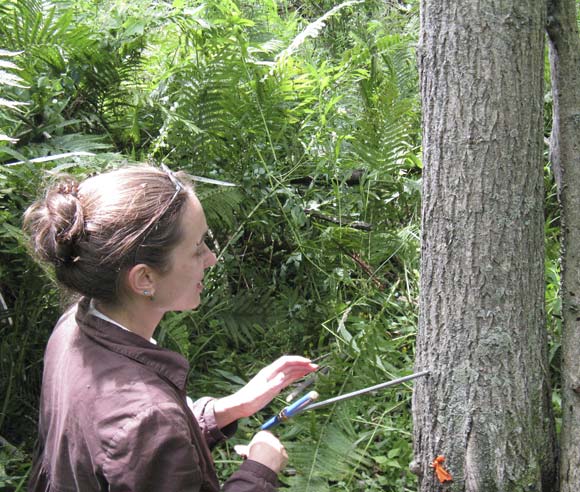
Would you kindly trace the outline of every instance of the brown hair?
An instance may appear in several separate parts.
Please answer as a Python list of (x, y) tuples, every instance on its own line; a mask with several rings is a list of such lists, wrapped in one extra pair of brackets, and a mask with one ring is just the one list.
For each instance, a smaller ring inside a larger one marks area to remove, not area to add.
[(193, 193), (192, 186), (183, 173), (176, 174), (148, 165), (125, 167), (89, 178), (79, 184), (69, 175), (47, 189), (44, 196), (29, 207), (24, 215), (24, 229), (29, 235), (34, 256), (53, 265), (58, 281), (65, 287), (77, 293), (108, 303), (116, 303), (121, 293), (121, 279), (124, 272), (135, 264), (144, 263), (162, 272), (169, 270), (169, 254), (182, 237), (179, 220), (188, 197)]

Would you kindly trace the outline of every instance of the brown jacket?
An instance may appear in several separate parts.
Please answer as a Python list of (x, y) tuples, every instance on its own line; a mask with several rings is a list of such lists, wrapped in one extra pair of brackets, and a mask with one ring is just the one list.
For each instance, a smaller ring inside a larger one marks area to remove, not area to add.
[[(164, 492), (168, 491), (217, 492), (219, 486), (209, 448), (235, 433), (235, 422), (222, 431), (216, 427), (212, 398), (204, 398), (196, 402), (193, 414), (186, 402), (185, 386), (189, 367), (187, 361), (179, 354), (159, 347), (136, 335), (88, 313), (89, 299), (83, 299), (60, 319), (49, 341), (45, 355), (39, 426), (39, 440), (28, 489), (37, 492), (99, 491), (122, 492)], [(249, 460), (244, 462), (224, 485), (223, 490), (229, 492), (270, 492), (276, 490), (276, 475), (271, 469)]]

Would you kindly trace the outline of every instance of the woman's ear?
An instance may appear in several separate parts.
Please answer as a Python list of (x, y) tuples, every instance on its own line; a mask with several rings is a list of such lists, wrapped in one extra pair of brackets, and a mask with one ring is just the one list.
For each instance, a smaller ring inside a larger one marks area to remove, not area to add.
[(153, 297), (155, 288), (154, 273), (149, 266), (142, 264), (135, 265), (128, 271), (126, 276), (127, 288), (130, 293), (141, 296)]

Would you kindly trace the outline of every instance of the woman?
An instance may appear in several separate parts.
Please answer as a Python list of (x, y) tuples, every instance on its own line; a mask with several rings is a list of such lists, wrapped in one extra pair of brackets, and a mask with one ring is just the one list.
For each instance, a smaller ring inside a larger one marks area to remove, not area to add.
[[(24, 228), (30, 236), (33, 251), (40, 260), (53, 264), (58, 282), (82, 297), (61, 317), (48, 343), (45, 356), (39, 425), (39, 442), (32, 468), (29, 491), (219, 491), (219, 486), (209, 449), (235, 432), (237, 419), (252, 415), (275, 397), (284, 387), (318, 367), (303, 357), (284, 356), (258, 373), (247, 385), (233, 395), (219, 399), (205, 397), (194, 403), (186, 396), (185, 387), (189, 367), (187, 361), (177, 353), (157, 347), (152, 335), (165, 312), (194, 309), (199, 305), (205, 270), (216, 263), (216, 258), (205, 242), (208, 227), (201, 205), (184, 175), (146, 165), (126, 167), (90, 178), (78, 184), (70, 178), (48, 189), (45, 195), (25, 212)], [(283, 468), (288, 457), (281, 443), (269, 432), (258, 432), (247, 446), (247, 458), (222, 488), (229, 492), (276, 490), (276, 474)]]

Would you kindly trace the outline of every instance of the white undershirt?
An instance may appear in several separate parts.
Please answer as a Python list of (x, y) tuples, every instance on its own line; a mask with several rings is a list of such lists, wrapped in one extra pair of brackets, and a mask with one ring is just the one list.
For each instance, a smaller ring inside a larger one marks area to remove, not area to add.
[[(104, 314), (97, 309), (94, 302), (94, 299), (91, 299), (88, 312), (89, 314), (104, 320), (117, 326), (126, 331), (132, 332), (128, 328), (115, 321)], [(149, 338), (150, 343), (157, 345), (157, 341), (153, 338)]]

